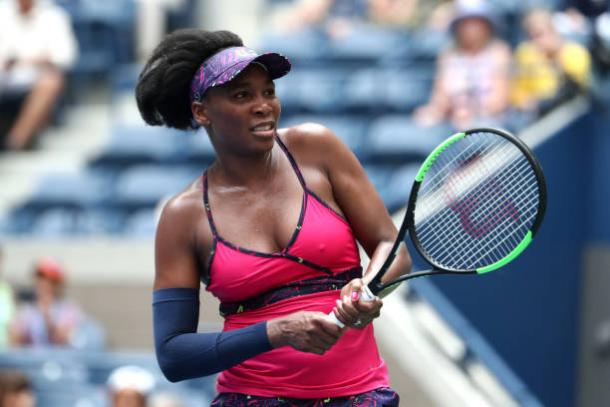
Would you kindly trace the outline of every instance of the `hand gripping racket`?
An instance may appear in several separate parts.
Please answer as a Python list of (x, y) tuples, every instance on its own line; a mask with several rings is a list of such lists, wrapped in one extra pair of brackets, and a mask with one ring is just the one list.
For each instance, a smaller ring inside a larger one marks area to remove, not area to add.
[[(531, 242), (542, 222), (546, 205), (546, 187), (543, 172), (537, 160), (529, 148), (520, 140), (507, 132), (489, 128), (477, 128), (453, 135), (437, 146), (425, 160), (418, 172), (413, 183), (405, 215), (390, 253), (377, 274), (363, 291), (361, 297), (365, 300), (373, 300), (382, 291), (409, 279), (424, 276), (442, 274), (483, 274), (497, 269), (509, 263), (521, 254)], [(382, 284), (381, 279), (390, 267), (406, 234), (407, 230), (415, 248), (433, 269), (412, 273)], [(339, 325), (344, 326), (331, 311), (329, 317)]]

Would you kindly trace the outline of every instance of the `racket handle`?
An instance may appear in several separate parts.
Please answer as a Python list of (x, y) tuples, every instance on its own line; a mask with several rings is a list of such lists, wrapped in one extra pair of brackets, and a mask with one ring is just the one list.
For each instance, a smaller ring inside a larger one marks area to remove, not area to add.
[[(369, 286), (365, 286), (361, 293), (360, 299), (364, 301), (372, 301), (378, 298), (375, 294), (374, 295), (368, 287)], [(328, 319), (332, 322), (339, 326), (341, 328), (342, 328), (346, 325), (340, 321), (336, 316), (332, 310), (328, 315)]]

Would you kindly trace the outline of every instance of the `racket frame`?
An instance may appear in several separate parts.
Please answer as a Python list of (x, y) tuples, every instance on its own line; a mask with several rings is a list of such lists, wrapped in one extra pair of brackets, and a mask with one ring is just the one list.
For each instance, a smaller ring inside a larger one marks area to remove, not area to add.
[[(376, 275), (368, 286), (374, 295), (406, 280), (423, 276), (442, 274), (483, 274), (497, 269), (507, 264), (516, 258), (528, 246), (539, 229), (546, 211), (547, 197), (546, 181), (540, 164), (528, 146), (521, 140), (515, 136), (503, 130), (482, 127), (472, 129), (452, 135), (430, 153), (421, 166), (412, 185), (407, 206), (407, 210), (403, 219), (390, 253)], [(414, 220), (415, 208), (419, 190), (426, 174), (434, 162), (448, 146), (472, 134), (483, 132), (493, 133), (506, 139), (519, 149), (528, 161), (535, 175), (538, 185), (539, 198), (537, 215), (531, 228), (519, 244), (507, 255), (493, 264), (473, 270), (464, 270), (447, 268), (440, 265), (428, 255), (418, 239), (414, 226)], [(411, 273), (388, 283), (382, 283), (381, 279), (392, 264), (405, 237), (407, 231), (416, 249), (427, 262), (432, 265), (433, 269)]]

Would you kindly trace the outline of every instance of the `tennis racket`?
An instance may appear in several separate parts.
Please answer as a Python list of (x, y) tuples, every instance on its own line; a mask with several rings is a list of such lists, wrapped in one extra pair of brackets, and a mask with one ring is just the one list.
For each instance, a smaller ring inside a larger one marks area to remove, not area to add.
[[(483, 274), (501, 268), (516, 258), (528, 247), (539, 228), (543, 219), (546, 206), (546, 186), (542, 169), (530, 149), (520, 140), (507, 132), (491, 128), (478, 128), (452, 135), (434, 149), (422, 164), (413, 182), (405, 215), (390, 253), (377, 274), (360, 295), (365, 300), (373, 300), (380, 292), (410, 279), (424, 276), (444, 274)], [(392, 281), (382, 283), (381, 279), (390, 267), (407, 232), (415, 248), (433, 269), (411, 273)], [(339, 325), (344, 326), (331, 311), (329, 317)]]

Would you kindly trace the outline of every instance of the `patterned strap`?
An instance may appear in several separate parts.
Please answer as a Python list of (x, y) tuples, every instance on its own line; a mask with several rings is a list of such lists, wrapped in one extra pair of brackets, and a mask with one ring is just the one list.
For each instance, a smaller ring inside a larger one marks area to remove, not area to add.
[(298, 296), (339, 289), (353, 279), (362, 277), (362, 267), (357, 267), (333, 276), (323, 276), (291, 283), (281, 286), (259, 296), (240, 302), (222, 302), (219, 307), (220, 315), (225, 316), (257, 309), (274, 303), (279, 301)]
[(278, 144), (284, 152), (288, 159), (293, 169), (296, 174), (298, 179), (304, 190), (307, 190), (305, 180), (296, 161), (291, 153), (286, 146), (281, 140), (279, 136), (276, 135), (276, 140)]

